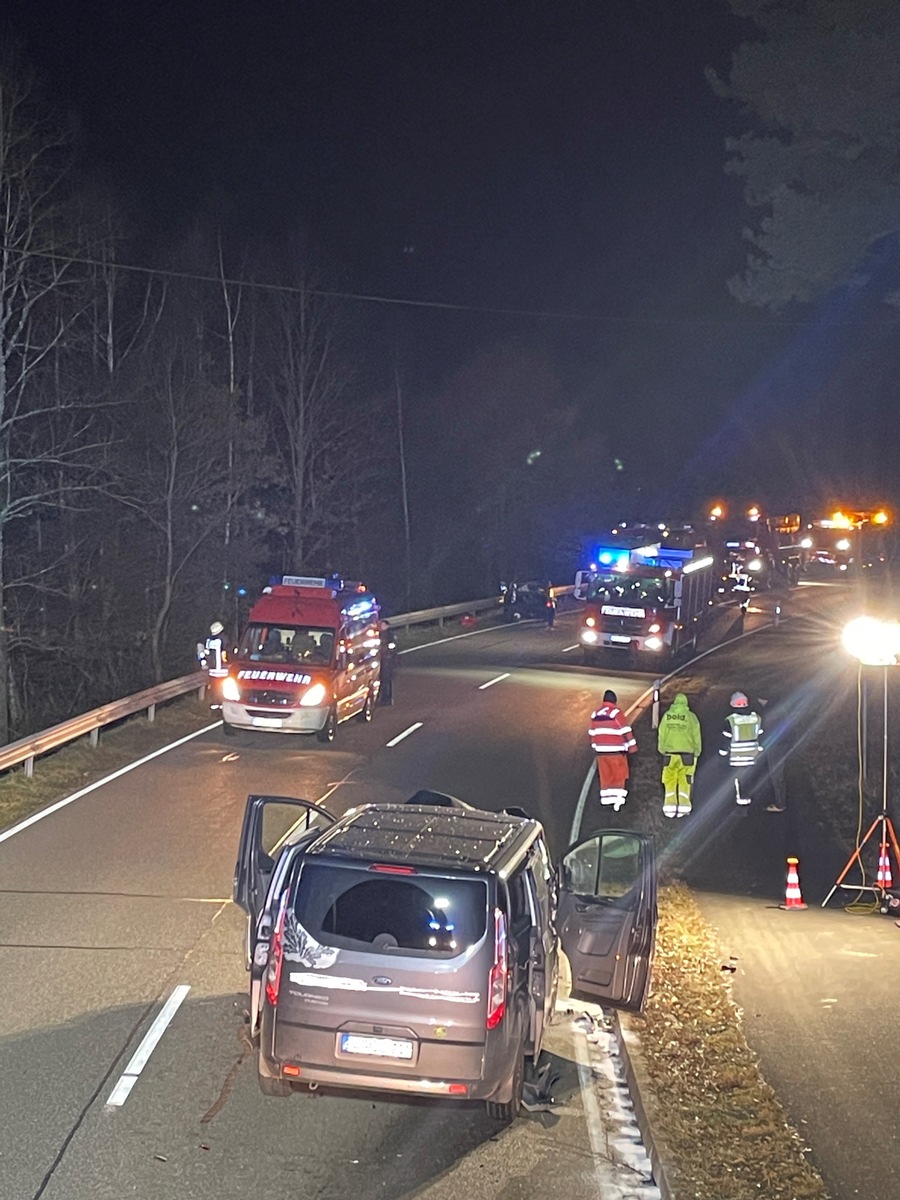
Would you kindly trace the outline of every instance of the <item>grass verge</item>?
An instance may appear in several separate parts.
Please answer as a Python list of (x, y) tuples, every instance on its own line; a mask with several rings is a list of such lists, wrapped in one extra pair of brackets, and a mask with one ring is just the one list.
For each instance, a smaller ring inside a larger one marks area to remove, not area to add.
[(653, 1089), (652, 1120), (655, 1137), (663, 1148), (675, 1196), (689, 1200), (828, 1200), (824, 1182), (804, 1156), (802, 1143), (765, 1078), (743, 1034), (740, 1016), (723, 977), (722, 960), (715, 938), (687, 886), (675, 884), (662, 888), (652, 991), (643, 1015), (629, 1018), (629, 1025), (640, 1037), (642, 1059)]
[(211, 723), (214, 718), (207, 703), (194, 694), (157, 708), (155, 720), (149, 723), (145, 715), (136, 715), (102, 730), (97, 748), (92, 748), (87, 736), (35, 760), (33, 777), (28, 779), (22, 767), (0, 775), (0, 829), (6, 828), (74, 791), (96, 781), (180, 737)]

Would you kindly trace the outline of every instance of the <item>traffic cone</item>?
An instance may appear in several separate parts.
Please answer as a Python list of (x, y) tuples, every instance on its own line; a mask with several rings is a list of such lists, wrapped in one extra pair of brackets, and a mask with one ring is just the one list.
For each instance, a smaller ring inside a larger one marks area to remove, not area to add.
[(891, 866), (887, 846), (882, 844), (880, 852), (877, 879), (877, 885), (885, 889), (889, 889), (893, 886)]
[(787, 878), (785, 900), (779, 907), (786, 910), (806, 909), (807, 905), (803, 901), (799, 882), (798, 867), (798, 859), (790, 856), (787, 860)]

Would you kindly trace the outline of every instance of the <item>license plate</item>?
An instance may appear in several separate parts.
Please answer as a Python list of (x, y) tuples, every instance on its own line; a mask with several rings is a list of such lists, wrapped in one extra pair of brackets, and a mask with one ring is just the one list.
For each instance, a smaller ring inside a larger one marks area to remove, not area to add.
[(611, 642), (619, 644), (630, 644), (631, 640), (630, 636), (618, 635), (610, 635)]
[(340, 1049), (342, 1053), (391, 1058), (405, 1060), (413, 1060), (413, 1044), (410, 1040), (346, 1033), (341, 1035), (340, 1042)]
[(253, 716), (251, 720), (252, 725), (256, 727), (271, 728), (281, 728), (283, 724), (282, 718), (276, 717), (267, 717)]

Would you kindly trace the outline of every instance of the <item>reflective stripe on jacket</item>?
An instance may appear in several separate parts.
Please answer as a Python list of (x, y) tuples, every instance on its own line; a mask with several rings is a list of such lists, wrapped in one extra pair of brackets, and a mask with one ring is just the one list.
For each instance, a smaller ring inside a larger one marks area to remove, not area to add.
[(759, 742), (762, 731), (761, 719), (756, 712), (732, 713), (727, 717), (723, 734), (726, 744), (719, 752), (723, 755), (728, 755), (731, 766), (749, 766), (755, 762), (762, 749)]
[(620, 709), (615, 704), (605, 703), (592, 714), (589, 732), (592, 748), (598, 754), (632, 754), (637, 748), (632, 728), (626, 721)]

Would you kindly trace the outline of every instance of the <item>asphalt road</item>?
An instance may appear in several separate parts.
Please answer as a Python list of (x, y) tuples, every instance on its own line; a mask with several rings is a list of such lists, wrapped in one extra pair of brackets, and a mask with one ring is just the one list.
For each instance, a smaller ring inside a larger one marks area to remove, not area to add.
[[(147, 1200), (309, 1197), (385, 1197), (598, 1200), (604, 1193), (573, 1073), (571, 1048), (557, 1040), (565, 1109), (550, 1121), (527, 1117), (499, 1135), (478, 1106), (429, 1106), (332, 1095), (266, 1101), (258, 1092), (244, 1026), (243, 921), (228, 899), (246, 794), (261, 791), (323, 800), (336, 812), (371, 799), (404, 799), (420, 786), (451, 792), (491, 809), (517, 803), (544, 821), (555, 854), (565, 849), (590, 758), (585, 729), (590, 710), (610, 685), (626, 707), (646, 689), (652, 677), (583, 669), (574, 649), (573, 619), (562, 617), (553, 633), (532, 625), (476, 633), (404, 655), (397, 675), (395, 707), (378, 710), (373, 724), (342, 726), (334, 748), (280, 735), (224, 737), (214, 728), (0, 843), (0, 1200), (118, 1200), (128, 1194)], [(803, 798), (783, 817), (754, 812), (741, 820), (698, 775), (697, 810), (662, 857), (706, 891), (701, 902), (739, 966), (732, 985), (766, 1073), (804, 1133), (836, 1199), (894, 1200), (900, 1194), (895, 1137), (897, 1085), (890, 1072), (889, 1037), (898, 1008), (891, 965), (900, 932), (885, 918), (856, 918), (839, 911), (780, 912), (785, 849), (801, 837), (805, 886), (817, 837), (806, 829)], [(793, 593), (780, 630), (748, 638), (692, 670), (710, 749), (714, 746), (735, 671), (751, 690), (776, 697), (788, 661), (808, 667), (807, 695), (823, 683), (805, 641), (840, 616), (845, 600), (826, 589)], [(110, 1108), (106, 1101), (162, 1003), (181, 984), (190, 989), (123, 1106)], [(641, 748), (654, 784), (630, 799), (621, 820), (663, 830), (656, 762), (645, 733)], [(581, 830), (611, 822), (589, 791)], [(770, 619), (771, 598), (747, 618), (748, 630)], [(391, 748), (385, 744), (417, 722), (422, 726)]]
[[(258, 1091), (244, 1031), (243, 921), (229, 899), (241, 817), (247, 793), (260, 791), (323, 800), (336, 812), (372, 799), (402, 800), (421, 786), (449, 792), (491, 809), (518, 803), (545, 823), (554, 851), (565, 849), (573, 807), (589, 764), (586, 718), (606, 686), (615, 686), (626, 704), (646, 688), (646, 678), (585, 673), (574, 659), (572, 618), (550, 632), (537, 625), (498, 629), (408, 654), (398, 671), (395, 706), (378, 710), (372, 725), (342, 725), (334, 747), (279, 735), (224, 737), (214, 729), (97, 790), (0, 844), (0, 976), (4, 999), (0, 1019), (0, 1193), (3, 1200), (227, 1198), (441, 1196), (453, 1177), (474, 1196), (524, 1196), (543, 1178), (545, 1196), (595, 1197), (586, 1127), (574, 1110), (552, 1130), (540, 1129), (541, 1154), (535, 1154), (534, 1123), (523, 1122), (500, 1136), (479, 1105), (428, 1106), (336, 1096), (265, 1100)], [(190, 989), (125, 1103), (111, 1108), (106, 1101), (160, 1005), (181, 984)], [(385, 744), (416, 721), (422, 726), (391, 749)]]
[[(783, 606), (793, 619), (719, 652), (686, 671), (683, 684), (691, 690), (703, 726), (705, 751), (697, 778), (695, 811), (663, 855), (666, 865), (693, 885), (705, 915), (719, 931), (724, 960), (737, 967), (731, 982), (751, 1046), (824, 1177), (833, 1200), (896, 1200), (900, 1195), (900, 1141), (897, 1130), (900, 1082), (892, 1069), (892, 1038), (900, 1013), (895, 967), (900, 953), (900, 931), (888, 917), (863, 910), (873, 897), (841, 889), (821, 908), (852, 851), (852, 844), (837, 844), (821, 817), (819, 800), (793, 752), (836, 701), (855, 696), (857, 667), (839, 647), (843, 622), (862, 611), (863, 598), (854, 587), (804, 587), (790, 594)], [(735, 804), (716, 754), (730, 694), (736, 687), (769, 702), (761, 711), (773, 753), (779, 743), (786, 754), (787, 812), (775, 815), (764, 810), (772, 795), (763, 780), (746, 815)], [(783, 911), (787, 855), (798, 856), (805, 910)], [(898, 711), (900, 681), (893, 679), (892, 711)], [(847, 794), (847, 812), (855, 811), (855, 797)]]

